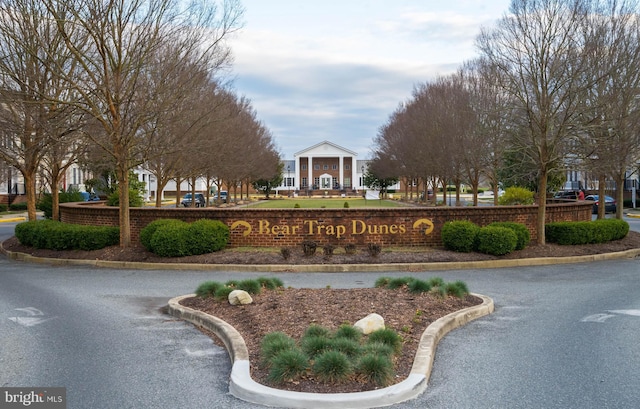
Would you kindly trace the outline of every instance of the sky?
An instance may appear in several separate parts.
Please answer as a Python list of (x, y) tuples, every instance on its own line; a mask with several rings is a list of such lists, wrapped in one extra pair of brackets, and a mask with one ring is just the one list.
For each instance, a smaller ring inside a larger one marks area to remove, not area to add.
[(492, 27), (507, 11), (511, 0), (241, 0), (244, 10), (244, 26), (229, 43), (234, 56), (232, 74), (234, 90), (251, 101), (258, 118), (271, 133), (283, 160), (293, 159), (295, 153), (327, 140), (357, 153), (357, 159), (369, 159), (379, 130), (401, 103), (410, 100), (415, 86), (455, 71), (465, 62), (479, 56), (474, 42), (482, 27)]

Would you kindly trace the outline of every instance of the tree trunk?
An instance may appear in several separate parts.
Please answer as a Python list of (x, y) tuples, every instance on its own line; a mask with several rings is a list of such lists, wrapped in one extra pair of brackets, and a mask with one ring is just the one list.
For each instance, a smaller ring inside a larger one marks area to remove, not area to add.
[(119, 215), (120, 237), (120, 247), (127, 248), (131, 246), (130, 222), (129, 207), (129, 176), (127, 166), (120, 166), (118, 170), (119, 187)]
[(538, 197), (537, 232), (537, 242), (540, 246), (546, 244), (545, 226), (546, 222), (546, 201), (547, 179), (547, 170), (541, 170), (540, 179), (538, 183)]
[(25, 172), (23, 175), (25, 182), (25, 187), (27, 202), (27, 206), (28, 220), (32, 221), (37, 219), (36, 208), (36, 194), (35, 173)]
[(616, 181), (616, 190), (615, 199), (617, 204), (616, 209), (616, 218), (623, 220), (624, 196), (624, 190), (625, 172), (617, 172), (615, 183)]

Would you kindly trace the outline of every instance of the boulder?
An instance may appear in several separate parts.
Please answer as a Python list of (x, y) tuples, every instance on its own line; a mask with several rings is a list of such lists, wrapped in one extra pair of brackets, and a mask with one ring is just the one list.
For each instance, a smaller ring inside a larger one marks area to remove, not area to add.
[(229, 303), (232, 305), (243, 305), (250, 304), (253, 302), (252, 298), (249, 293), (243, 290), (233, 290), (228, 296)]
[(361, 331), (365, 335), (369, 334), (377, 330), (386, 328), (385, 327), (384, 321), (383, 317), (378, 314), (372, 313), (358, 321), (354, 325), (354, 327)]

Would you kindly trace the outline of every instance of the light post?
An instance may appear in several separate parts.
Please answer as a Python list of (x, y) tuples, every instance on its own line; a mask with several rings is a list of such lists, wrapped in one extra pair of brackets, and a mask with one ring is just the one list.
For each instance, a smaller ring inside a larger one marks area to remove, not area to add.
[(288, 196), (291, 196), (290, 190), (291, 185), (290, 180), (290, 165), (288, 165), (287, 168), (287, 182), (286, 182), (288, 189)]

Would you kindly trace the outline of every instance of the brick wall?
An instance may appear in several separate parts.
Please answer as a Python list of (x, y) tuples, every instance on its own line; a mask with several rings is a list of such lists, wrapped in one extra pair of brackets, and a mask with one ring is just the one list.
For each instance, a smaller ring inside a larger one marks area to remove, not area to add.
[[(470, 220), (481, 226), (497, 221), (514, 221), (527, 225), (533, 241), (537, 239), (536, 221), (537, 217), (537, 206), (440, 207), (418, 207), (350, 209), (262, 209), (240, 208), (134, 208), (130, 210), (132, 240), (137, 243), (140, 230), (150, 222), (162, 218), (174, 218), (189, 222), (204, 218), (223, 221), (231, 228), (230, 246), (257, 246), (280, 247), (297, 245), (306, 240), (312, 240), (321, 245), (329, 243), (339, 246), (351, 243), (358, 245), (377, 243), (387, 246), (441, 246), (440, 234), (443, 223), (452, 220)], [(104, 206), (101, 202), (61, 203), (61, 220), (68, 223), (118, 226), (118, 208)], [(584, 202), (556, 203), (547, 205), (546, 222), (591, 220), (592, 203)]]

